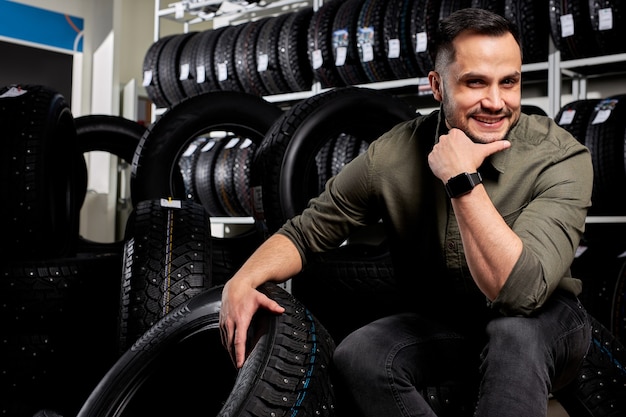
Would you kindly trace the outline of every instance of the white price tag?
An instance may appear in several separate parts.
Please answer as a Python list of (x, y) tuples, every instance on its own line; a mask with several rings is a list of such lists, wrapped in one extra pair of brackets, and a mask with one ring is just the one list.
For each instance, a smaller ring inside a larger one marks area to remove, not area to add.
[(235, 147), (240, 140), (239, 138), (231, 138), (228, 143), (225, 145), (225, 149), (229, 149)]
[(28, 92), (27, 91), (18, 87), (11, 87), (4, 93), (0, 96), (0, 98), (3, 98), (18, 97)]
[(225, 63), (219, 63), (218, 66), (218, 79), (219, 81), (223, 81), (228, 79), (228, 75), (227, 64)]
[(373, 61), (374, 57), (373, 48), (371, 44), (370, 43), (366, 43), (362, 45), (362, 62), (368, 62)]
[(335, 65), (338, 66), (343, 66), (345, 63), (347, 55), (347, 48), (343, 46), (339, 46), (341, 47), (336, 48), (336, 54)]
[(153, 75), (151, 70), (148, 70), (144, 71), (144, 74), (142, 86), (145, 87), (151, 85)]
[(215, 140), (210, 140), (201, 148), (201, 152), (205, 152), (210, 150), (215, 146), (216, 142)]
[(400, 43), (399, 39), (390, 39), (388, 42), (388, 52), (387, 57), (390, 58), (399, 58), (400, 56)]
[(568, 37), (574, 35), (575, 32), (573, 15), (571, 14), (568, 14), (560, 16), (561, 28), (561, 35), (563, 38)]
[(259, 72), (263, 72), (267, 70), (268, 69), (269, 61), (269, 56), (266, 54), (260, 54), (257, 59), (257, 71)]
[(613, 29), (613, 14), (611, 8), (603, 8), (598, 11), (598, 30), (609, 30)]
[(427, 40), (428, 40), (426, 32), (421, 32), (416, 34), (416, 48), (415, 52), (425, 52), (427, 49)]
[(612, 111), (608, 109), (602, 109), (597, 112), (591, 124), (600, 124), (605, 122), (610, 116)]
[(312, 68), (315, 70), (321, 68), (323, 64), (323, 58), (322, 51), (319, 49), (315, 49), (312, 53)]
[(204, 65), (200, 65), (196, 67), (196, 83), (201, 84), (199, 83), (204, 83), (206, 80), (206, 74)]
[(190, 66), (187, 62), (186, 64), (182, 64), (180, 67), (180, 73), (179, 80), (187, 80), (189, 79), (190, 71)]
[(571, 124), (575, 116), (577, 110), (571, 109), (563, 112), (558, 122), (560, 126), (561, 125), (567, 125)]
[(182, 156), (187, 157), (191, 156), (196, 150), (198, 146), (194, 143), (193, 143), (188, 146), (188, 147), (182, 155)]
[(176, 200), (170, 199), (172, 198), (166, 199), (162, 198), (160, 201), (160, 205), (163, 207), (172, 208), (176, 208), (181, 209), (182, 205), (180, 200)]

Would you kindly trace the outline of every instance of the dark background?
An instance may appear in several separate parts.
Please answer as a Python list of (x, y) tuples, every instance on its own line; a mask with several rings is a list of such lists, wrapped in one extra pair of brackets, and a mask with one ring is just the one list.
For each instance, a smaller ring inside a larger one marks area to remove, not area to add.
[(55, 90), (63, 95), (67, 103), (71, 106), (73, 55), (23, 45), (0, 41), (0, 87), (13, 84), (34, 84), (43, 85)]

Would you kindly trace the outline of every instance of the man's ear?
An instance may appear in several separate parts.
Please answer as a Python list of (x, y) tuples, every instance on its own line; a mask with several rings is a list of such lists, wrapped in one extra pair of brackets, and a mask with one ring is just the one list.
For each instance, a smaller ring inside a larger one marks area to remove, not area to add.
[(443, 88), (442, 81), (440, 76), (441, 75), (434, 71), (430, 71), (428, 75), (429, 85), (430, 83), (431, 90), (435, 99), (440, 102), (443, 100)]

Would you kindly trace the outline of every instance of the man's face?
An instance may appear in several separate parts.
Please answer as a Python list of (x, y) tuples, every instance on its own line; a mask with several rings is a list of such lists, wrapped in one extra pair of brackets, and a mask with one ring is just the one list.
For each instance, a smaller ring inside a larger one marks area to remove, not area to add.
[(456, 58), (442, 74), (434, 73), (431, 84), (436, 99), (442, 102), (448, 128), (459, 128), (475, 142), (487, 143), (503, 139), (519, 118), (521, 109), (521, 56), (519, 47), (511, 34), (496, 37), (467, 33), (457, 36), (453, 44), (456, 51)]

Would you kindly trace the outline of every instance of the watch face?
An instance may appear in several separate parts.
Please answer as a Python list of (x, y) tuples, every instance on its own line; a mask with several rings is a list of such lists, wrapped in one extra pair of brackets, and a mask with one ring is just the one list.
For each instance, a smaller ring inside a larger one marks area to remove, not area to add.
[(446, 185), (447, 190), (450, 197), (453, 198), (467, 193), (473, 189), (474, 185), (470, 178), (469, 173), (464, 173), (450, 179)]

